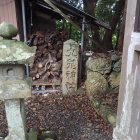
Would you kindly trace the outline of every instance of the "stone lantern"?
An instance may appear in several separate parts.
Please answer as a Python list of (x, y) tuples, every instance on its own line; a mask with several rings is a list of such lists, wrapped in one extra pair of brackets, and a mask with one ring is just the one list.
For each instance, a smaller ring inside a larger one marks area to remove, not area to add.
[(25, 74), (25, 64), (33, 63), (35, 55), (36, 47), (30, 47), (28, 46), (24, 43), (20, 41), (15, 40), (11, 39), (16, 36), (18, 31), (17, 30), (14, 26), (8, 23), (4, 22), (0, 24), (0, 36), (3, 37), (3, 40), (0, 40), (0, 100), (3, 100), (5, 104), (6, 116), (8, 125), (9, 133), (5, 140), (26, 140), (26, 130), (24, 116), (24, 98), (31, 97), (31, 78), (27, 77)]

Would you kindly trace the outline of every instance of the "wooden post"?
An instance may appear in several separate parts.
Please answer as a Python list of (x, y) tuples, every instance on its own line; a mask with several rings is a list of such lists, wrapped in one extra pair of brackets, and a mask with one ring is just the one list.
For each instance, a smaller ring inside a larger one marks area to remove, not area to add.
[(118, 107), (117, 122), (115, 130), (114, 128), (113, 139), (116, 140), (139, 140), (140, 136), (140, 80), (139, 76), (140, 72), (140, 33), (139, 27), (140, 15), (139, 17), (140, 4), (139, 0), (128, 0), (127, 7), (126, 25), (125, 30), (124, 44), (123, 53), (122, 69), (121, 76), (120, 90)]

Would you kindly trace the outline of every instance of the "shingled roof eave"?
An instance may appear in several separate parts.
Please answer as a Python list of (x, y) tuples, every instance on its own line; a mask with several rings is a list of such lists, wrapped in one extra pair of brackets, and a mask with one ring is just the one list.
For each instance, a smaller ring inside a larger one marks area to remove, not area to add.
[[(90, 24), (93, 24), (97, 26), (102, 27), (106, 29), (111, 30), (111, 27), (107, 24), (99, 20), (83, 11), (74, 7), (71, 5), (67, 3), (62, 1), (63, 0), (59, 0), (61, 1), (59, 2), (55, 0), (50, 0), (53, 4), (59, 8), (59, 9), (68, 14), (76, 17), (76, 16), (82, 19), (80, 20), (82, 20), (84, 16), (86, 20), (88, 22), (90, 22)], [(40, 7), (42, 5), (43, 7), (43, 5), (49, 8), (49, 6), (42, 0), (37, 0), (34, 2), (40, 3)], [(51, 7), (50, 9), (54, 12), (55, 12)]]

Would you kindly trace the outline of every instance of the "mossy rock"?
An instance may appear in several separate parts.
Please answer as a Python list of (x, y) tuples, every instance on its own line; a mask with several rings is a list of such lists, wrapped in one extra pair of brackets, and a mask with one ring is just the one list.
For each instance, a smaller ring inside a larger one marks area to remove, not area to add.
[(121, 59), (115, 63), (113, 67), (113, 71), (118, 72), (122, 71), (121, 70), (122, 60)]
[(18, 31), (16, 27), (15, 27), (11, 24), (6, 22), (2, 22), (0, 25), (0, 36), (4, 38), (11, 39), (17, 35)]
[(114, 54), (111, 56), (111, 60), (114, 61), (118, 61), (120, 58), (120, 56), (116, 54)]
[(110, 123), (114, 128), (116, 124), (116, 119), (117, 113), (111, 109), (111, 107), (103, 105), (100, 105), (100, 109), (99, 107), (98, 112), (106, 122)]
[(46, 139), (50, 140), (48, 139), (52, 140), (50, 139), (55, 140), (57, 139), (57, 137), (54, 131), (45, 131), (40, 135), (38, 136), (38, 140), (48, 140)]
[(111, 69), (111, 67), (112, 61), (110, 59), (106, 58), (98, 58), (94, 57), (96, 58), (89, 57), (89, 58), (86, 63), (86, 67), (89, 71), (90, 70), (94, 72), (97, 72), (102, 74), (106, 74), (110, 73)]
[(96, 94), (100, 94), (105, 93), (107, 92), (109, 87), (108, 88), (108, 83), (107, 81), (102, 74), (96, 72), (88, 71), (87, 74), (86, 87), (86, 91), (89, 96), (92, 96)]
[(94, 97), (92, 97), (92, 103), (94, 107), (98, 110), (100, 107), (102, 100), (101, 99), (97, 99)]
[(3, 64), (26, 64), (34, 62), (35, 55), (36, 49), (36, 47), (30, 47), (26, 44), (20, 41), (15, 40), (11, 40), (3, 39), (5, 40), (0, 40), (0, 63)]
[(119, 90), (120, 81), (120, 77), (121, 73), (119, 72), (120, 73), (116, 72), (112, 72), (111, 75), (110, 75), (108, 80), (110, 85), (112, 89), (118, 88)]

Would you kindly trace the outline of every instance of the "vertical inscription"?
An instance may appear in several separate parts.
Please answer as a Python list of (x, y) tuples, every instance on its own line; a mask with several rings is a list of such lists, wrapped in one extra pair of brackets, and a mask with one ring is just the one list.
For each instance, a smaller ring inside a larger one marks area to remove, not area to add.
[(78, 74), (78, 64), (79, 52), (79, 48), (78, 44), (74, 41), (73, 40), (69, 40), (64, 43), (63, 52), (63, 69), (62, 74), (63, 72), (62, 86), (63, 94), (66, 95), (70, 94), (75, 91), (77, 90), (77, 86)]

